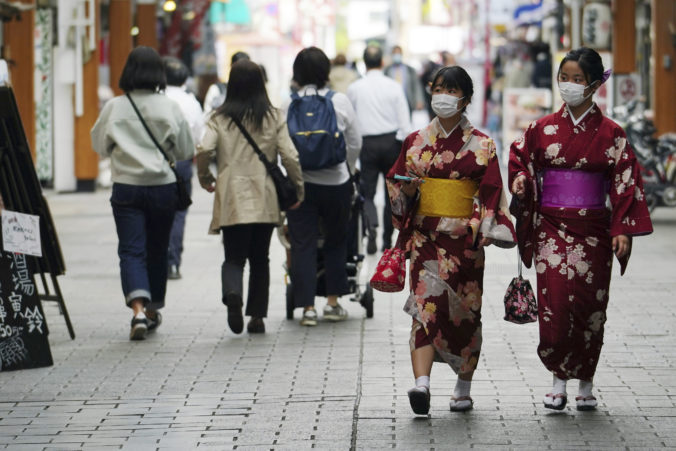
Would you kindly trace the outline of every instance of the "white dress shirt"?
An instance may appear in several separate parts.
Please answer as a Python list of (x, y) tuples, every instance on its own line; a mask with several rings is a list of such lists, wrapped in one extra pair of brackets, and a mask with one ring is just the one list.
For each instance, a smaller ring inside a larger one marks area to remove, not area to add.
[[(332, 100), (336, 116), (338, 129), (343, 133), (346, 144), (346, 157), (352, 173), (354, 173), (355, 165), (360, 153), (362, 144), (362, 138), (357, 123), (357, 117), (350, 101), (346, 95), (335, 91)], [(303, 170), (303, 177), (305, 182), (323, 185), (341, 185), (349, 180), (350, 174), (344, 162), (331, 167), (315, 170)], [(313, 84), (299, 88), (298, 95), (302, 97), (307, 94), (311, 95), (317, 93), (324, 96), (328, 93), (329, 89), (326, 87), (317, 90)], [(282, 108), (286, 114), (292, 99), (289, 97), (284, 102)]]
[(365, 77), (356, 81), (349, 86), (347, 95), (355, 110), (362, 136), (380, 135), (395, 132), (398, 140), (402, 141), (412, 130), (408, 104), (402, 86), (392, 79), (388, 77), (379, 69), (369, 69)]
[(193, 94), (187, 92), (183, 87), (173, 86), (167, 86), (165, 92), (166, 96), (178, 104), (182, 112), (189, 124), (193, 137), (194, 143), (199, 143), (204, 133), (204, 117), (201, 106)]

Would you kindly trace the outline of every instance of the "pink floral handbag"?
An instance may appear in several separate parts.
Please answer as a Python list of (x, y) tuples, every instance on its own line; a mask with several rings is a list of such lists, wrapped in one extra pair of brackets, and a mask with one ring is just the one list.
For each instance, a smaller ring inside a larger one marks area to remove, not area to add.
[(518, 277), (513, 278), (507, 289), (504, 299), (505, 313), (504, 320), (518, 324), (523, 324), (537, 321), (538, 317), (538, 309), (535, 295), (531, 286), (530, 282), (522, 277), (522, 263), (520, 255), (518, 257)]

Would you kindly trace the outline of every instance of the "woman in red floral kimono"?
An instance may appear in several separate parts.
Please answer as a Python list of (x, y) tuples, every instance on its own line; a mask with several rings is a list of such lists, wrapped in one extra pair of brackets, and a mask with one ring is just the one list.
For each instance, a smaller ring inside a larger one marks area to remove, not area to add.
[(623, 274), (631, 251), (632, 236), (652, 233), (652, 226), (644, 196), (639, 166), (623, 130), (603, 115), (591, 99), (594, 93), (611, 73), (604, 71), (600, 56), (593, 49), (581, 48), (567, 54), (560, 64), (558, 75), (559, 87), (564, 104), (561, 109), (532, 123), (521, 138), (512, 144), (509, 165), (509, 181), (513, 193), (520, 199), (517, 220), (517, 232), (522, 259), (528, 267), (534, 259), (537, 276), (540, 340), (537, 353), (547, 369), (553, 373), (553, 388), (544, 398), (544, 407), (562, 410), (567, 402), (566, 383), (567, 379), (580, 379), (576, 403), (578, 411), (596, 409), (597, 402), (592, 393), (592, 381), (602, 347), (613, 252), (618, 259)]
[(410, 343), (412, 364), (417, 385), (407, 393), (414, 413), (427, 415), (430, 403), (429, 378), (433, 360), (445, 362), (459, 375), (450, 405), (452, 412), (472, 409), (473, 402), (470, 396), (471, 379), (478, 362), (482, 342), (481, 313), (484, 261), (484, 247), (492, 243), (506, 247), (513, 247), (516, 239), (509, 213), (493, 141), (472, 126), (463, 113), (473, 94), (473, 83), (464, 69), (455, 66), (440, 68), (433, 80), (431, 105), (437, 115), (428, 126), (407, 136), (398, 159), (388, 174), (388, 189), (391, 200), (394, 226), (402, 230), (405, 223), (411, 223), (411, 235), (406, 244), (410, 252), (410, 294), (404, 309), (413, 319)]

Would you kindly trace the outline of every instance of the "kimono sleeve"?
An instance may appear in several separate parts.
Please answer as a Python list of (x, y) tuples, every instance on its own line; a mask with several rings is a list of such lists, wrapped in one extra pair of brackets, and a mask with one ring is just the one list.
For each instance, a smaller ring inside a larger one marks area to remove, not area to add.
[(503, 187), (495, 145), (492, 139), (484, 137), (480, 138), (480, 147), (478, 151), (483, 153), (487, 156), (486, 163), (486, 170), (480, 181), (478, 191), (479, 205), (470, 221), (470, 226), (475, 230), (474, 224), (478, 225), (478, 238), (483, 237), (493, 239), (496, 246), (507, 248), (513, 247), (516, 243), (516, 237)]
[(614, 146), (616, 161), (611, 174), (609, 198), (612, 206), (612, 214), (610, 236), (624, 235), (633, 236), (650, 234), (653, 230), (648, 208), (645, 198), (640, 168), (633, 151), (622, 129), (617, 129), (615, 133)]
[(537, 122), (532, 122), (521, 137), (511, 144), (508, 167), (508, 186), (510, 190), (515, 178), (521, 175), (526, 177), (525, 187), (526, 191), (523, 199), (518, 199), (515, 195), (512, 199), (511, 213), (516, 217), (516, 234), (519, 250), (523, 262), (529, 269), (532, 263), (535, 241), (533, 236), (537, 201), (536, 176), (532, 158), (537, 145)]
[(409, 175), (406, 165), (406, 158), (407, 150), (411, 145), (415, 134), (410, 134), (404, 141), (398, 158), (386, 176), (386, 183), (389, 197), (391, 202), (393, 227), (401, 230), (405, 220), (409, 215), (411, 210), (415, 205), (415, 199), (407, 196), (401, 189), (401, 182), (394, 179), (394, 174), (403, 175)]

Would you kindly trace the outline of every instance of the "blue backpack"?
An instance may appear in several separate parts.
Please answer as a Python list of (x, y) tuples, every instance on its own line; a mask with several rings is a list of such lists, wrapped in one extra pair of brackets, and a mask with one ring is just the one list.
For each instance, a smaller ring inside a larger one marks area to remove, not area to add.
[(288, 130), (292, 140), (299, 154), (299, 158), (302, 169), (307, 170), (314, 170), (333, 166), (346, 160), (346, 146), (343, 133), (338, 129), (336, 114), (332, 101), (334, 91), (328, 91), (325, 97), (319, 94), (300, 96), (294, 91), (291, 96), (292, 100), (288, 110), (287, 121)]

